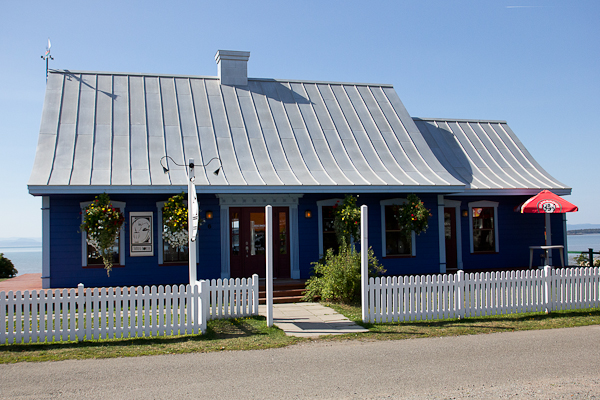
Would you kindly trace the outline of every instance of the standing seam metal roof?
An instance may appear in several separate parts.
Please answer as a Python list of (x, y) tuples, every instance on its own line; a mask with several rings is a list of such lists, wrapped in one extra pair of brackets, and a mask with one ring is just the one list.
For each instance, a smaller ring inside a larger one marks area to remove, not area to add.
[(570, 194), (570, 188), (550, 176), (535, 160), (504, 121), (462, 120), (455, 119), (413, 118), (417, 126), (433, 152), (443, 166), (456, 178), (466, 185), (466, 192), (472, 191), (509, 190), (525, 193), (536, 193), (543, 189), (553, 190), (556, 194)]
[(49, 75), (35, 161), (29, 184), (30, 193), (86, 192), (99, 190), (139, 192), (187, 185), (185, 170), (170, 163), (170, 172), (165, 175), (159, 162), (167, 154), (180, 164), (192, 157), (199, 166), (219, 156), (224, 172), (217, 177), (200, 168), (196, 168), (196, 186), (209, 186), (221, 192), (254, 190), (276, 192), (346, 191), (350, 188), (359, 191), (422, 191), (451, 192), (462, 191), (465, 184), (447, 171), (433, 153), (391, 86), (387, 85), (250, 79), (247, 86), (221, 86), (219, 78), (55, 71)]

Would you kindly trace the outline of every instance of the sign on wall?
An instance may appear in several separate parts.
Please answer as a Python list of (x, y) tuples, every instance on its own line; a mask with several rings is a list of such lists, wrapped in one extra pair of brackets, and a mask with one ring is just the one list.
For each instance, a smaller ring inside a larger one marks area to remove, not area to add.
[(137, 256), (154, 256), (153, 235), (153, 212), (129, 212), (130, 224), (129, 223), (130, 230), (130, 256), (134, 257)]

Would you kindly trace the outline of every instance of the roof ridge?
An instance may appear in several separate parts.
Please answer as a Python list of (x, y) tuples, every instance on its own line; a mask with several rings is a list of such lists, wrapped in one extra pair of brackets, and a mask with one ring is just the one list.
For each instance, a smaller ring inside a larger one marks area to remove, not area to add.
[[(61, 69), (49, 69), (49, 73), (68, 74), (104, 75), (125, 76), (159, 77), (172, 78), (185, 78), (200, 79), (219, 80), (218, 76), (195, 75), (177, 74), (144, 73), (119, 72), (101, 71), (90, 71)], [(322, 84), (345, 85), (351, 86), (386, 87), (393, 88), (393, 84), (379, 83), (353, 82), (326, 81), (314, 80), (290, 79), (268, 78), (255, 78), (249, 77), (248, 81), (279, 82), (299, 83)]]

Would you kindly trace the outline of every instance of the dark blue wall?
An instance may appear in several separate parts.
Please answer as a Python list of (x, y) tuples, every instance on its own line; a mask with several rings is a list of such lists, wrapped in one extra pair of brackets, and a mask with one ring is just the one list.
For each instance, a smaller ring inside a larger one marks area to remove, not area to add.
[[(125, 266), (114, 268), (109, 278), (102, 267), (81, 267), (80, 202), (93, 200), (94, 196), (74, 195), (51, 196), (50, 224), (51, 266), (51, 287), (73, 287), (80, 283), (89, 286), (114, 286), (188, 283), (188, 265), (158, 265), (158, 248), (153, 257), (129, 257), (129, 237), (125, 234)], [(457, 222), (461, 224), (463, 265), (465, 270), (525, 267), (529, 266), (529, 246), (544, 244), (544, 214), (522, 214), (514, 211), (515, 207), (528, 198), (522, 196), (472, 197), (464, 196), (447, 198), (461, 201), (461, 212), (468, 209), (468, 202), (483, 200), (499, 202), (498, 213), (499, 242), (500, 252), (492, 254), (470, 254), (469, 217), (461, 217)], [(427, 231), (416, 237), (416, 257), (383, 257), (381, 245), (382, 239), (380, 201), (404, 196), (400, 194), (360, 194), (358, 205), (366, 204), (369, 208), (369, 243), (380, 262), (387, 270), (386, 275), (439, 273), (439, 244), (437, 194), (418, 194), (432, 214)], [(307, 194), (300, 198), (298, 209), (299, 259), (301, 278), (306, 279), (311, 275), (312, 263), (320, 258), (319, 250), (318, 213), (317, 201), (345, 196), (328, 194)], [(198, 277), (206, 279), (219, 278), (221, 269), (220, 210), (218, 199), (212, 195), (198, 195), (203, 218), (207, 209), (213, 211), (214, 218), (202, 225), (199, 231), (199, 250)], [(157, 244), (159, 231), (157, 202), (166, 200), (171, 194), (151, 194), (147, 195), (111, 195), (111, 200), (126, 202), (125, 217), (128, 224), (128, 213), (134, 211), (153, 211), (155, 220), (154, 239)], [(562, 214), (552, 215), (552, 244), (564, 244)], [(534, 256), (534, 265), (540, 265), (539, 250)], [(555, 265), (560, 264), (558, 251), (554, 251)], [(313, 217), (308, 219), (304, 216), (306, 210), (311, 210)], [(126, 225), (125, 232), (129, 231)]]
[[(427, 194), (418, 195), (427, 208), (431, 210), (432, 215), (427, 232), (416, 237), (416, 257), (382, 257), (382, 237), (380, 200), (406, 197), (401, 194), (359, 194), (357, 205), (368, 205), (369, 227), (369, 245), (380, 262), (387, 270), (386, 275), (414, 274), (419, 273), (432, 273), (439, 272), (439, 249), (437, 220), (438, 216), (437, 201), (437, 195)], [(327, 194), (323, 195), (311, 194), (301, 197), (299, 204), (300, 267), (301, 278), (309, 278), (311, 269), (311, 263), (319, 260), (319, 253), (318, 210), (317, 201), (335, 198), (343, 198), (345, 195), (335, 195)], [(305, 210), (311, 210), (313, 216), (310, 220), (304, 217)]]
[[(73, 287), (80, 283), (90, 287), (99, 286), (149, 285), (160, 284), (179, 284), (188, 282), (188, 264), (158, 266), (158, 250), (156, 246), (159, 232), (158, 213), (155, 202), (167, 200), (172, 194), (153, 194), (151, 195), (111, 195), (111, 200), (126, 202), (125, 217), (125, 267), (114, 267), (109, 278), (103, 267), (82, 267), (81, 233), (80, 229), (81, 217), (80, 202), (93, 200), (95, 196), (72, 195), (50, 196), (50, 243), (51, 287)], [(198, 238), (200, 247), (199, 254), (198, 276), (205, 278), (220, 278), (220, 215), (218, 201), (213, 195), (208, 196), (198, 196), (203, 218), (209, 208), (214, 214), (214, 218), (200, 227)], [(153, 211), (155, 220), (154, 229), (154, 237), (155, 249), (153, 257), (129, 257), (128, 214), (134, 211)]]
[[(465, 270), (501, 269), (510, 268), (524, 268), (529, 266), (529, 259), (530, 255), (529, 246), (539, 246), (545, 244), (544, 233), (544, 224), (545, 216), (541, 214), (527, 214), (513, 211), (517, 206), (529, 198), (529, 196), (503, 196), (478, 198), (466, 197), (451, 197), (451, 200), (461, 200), (461, 225), (463, 266)], [(487, 254), (470, 253), (469, 217), (462, 217), (462, 211), (468, 211), (468, 203), (481, 200), (494, 201), (499, 203), (498, 208), (498, 227), (499, 253)], [(564, 245), (562, 214), (551, 215), (552, 235), (552, 244)], [(540, 265), (539, 250), (534, 253), (533, 266)], [(552, 257), (556, 257), (554, 264), (560, 265), (558, 249)]]

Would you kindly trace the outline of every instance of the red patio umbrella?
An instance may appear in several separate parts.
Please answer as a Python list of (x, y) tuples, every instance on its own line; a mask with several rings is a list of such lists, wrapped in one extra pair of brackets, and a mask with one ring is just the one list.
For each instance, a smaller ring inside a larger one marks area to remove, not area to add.
[(574, 212), (578, 211), (578, 207), (571, 203), (563, 199), (559, 196), (548, 190), (543, 190), (520, 205), (516, 211), (520, 211), (522, 213), (559, 213)]
[[(559, 196), (548, 190), (543, 190), (520, 205), (514, 210), (523, 213), (541, 213), (545, 214), (558, 213), (574, 212), (578, 211), (578, 207), (571, 203), (563, 199)], [(546, 222), (546, 218), (544, 218), (544, 229), (545, 243), (548, 244), (548, 239)], [(546, 259), (546, 263), (548, 263), (548, 250), (545, 248)], [(530, 265), (531, 263), (532, 253), (530, 255)], [(561, 250), (561, 258), (562, 256), (562, 248)], [(530, 250), (531, 253), (534, 250)]]

